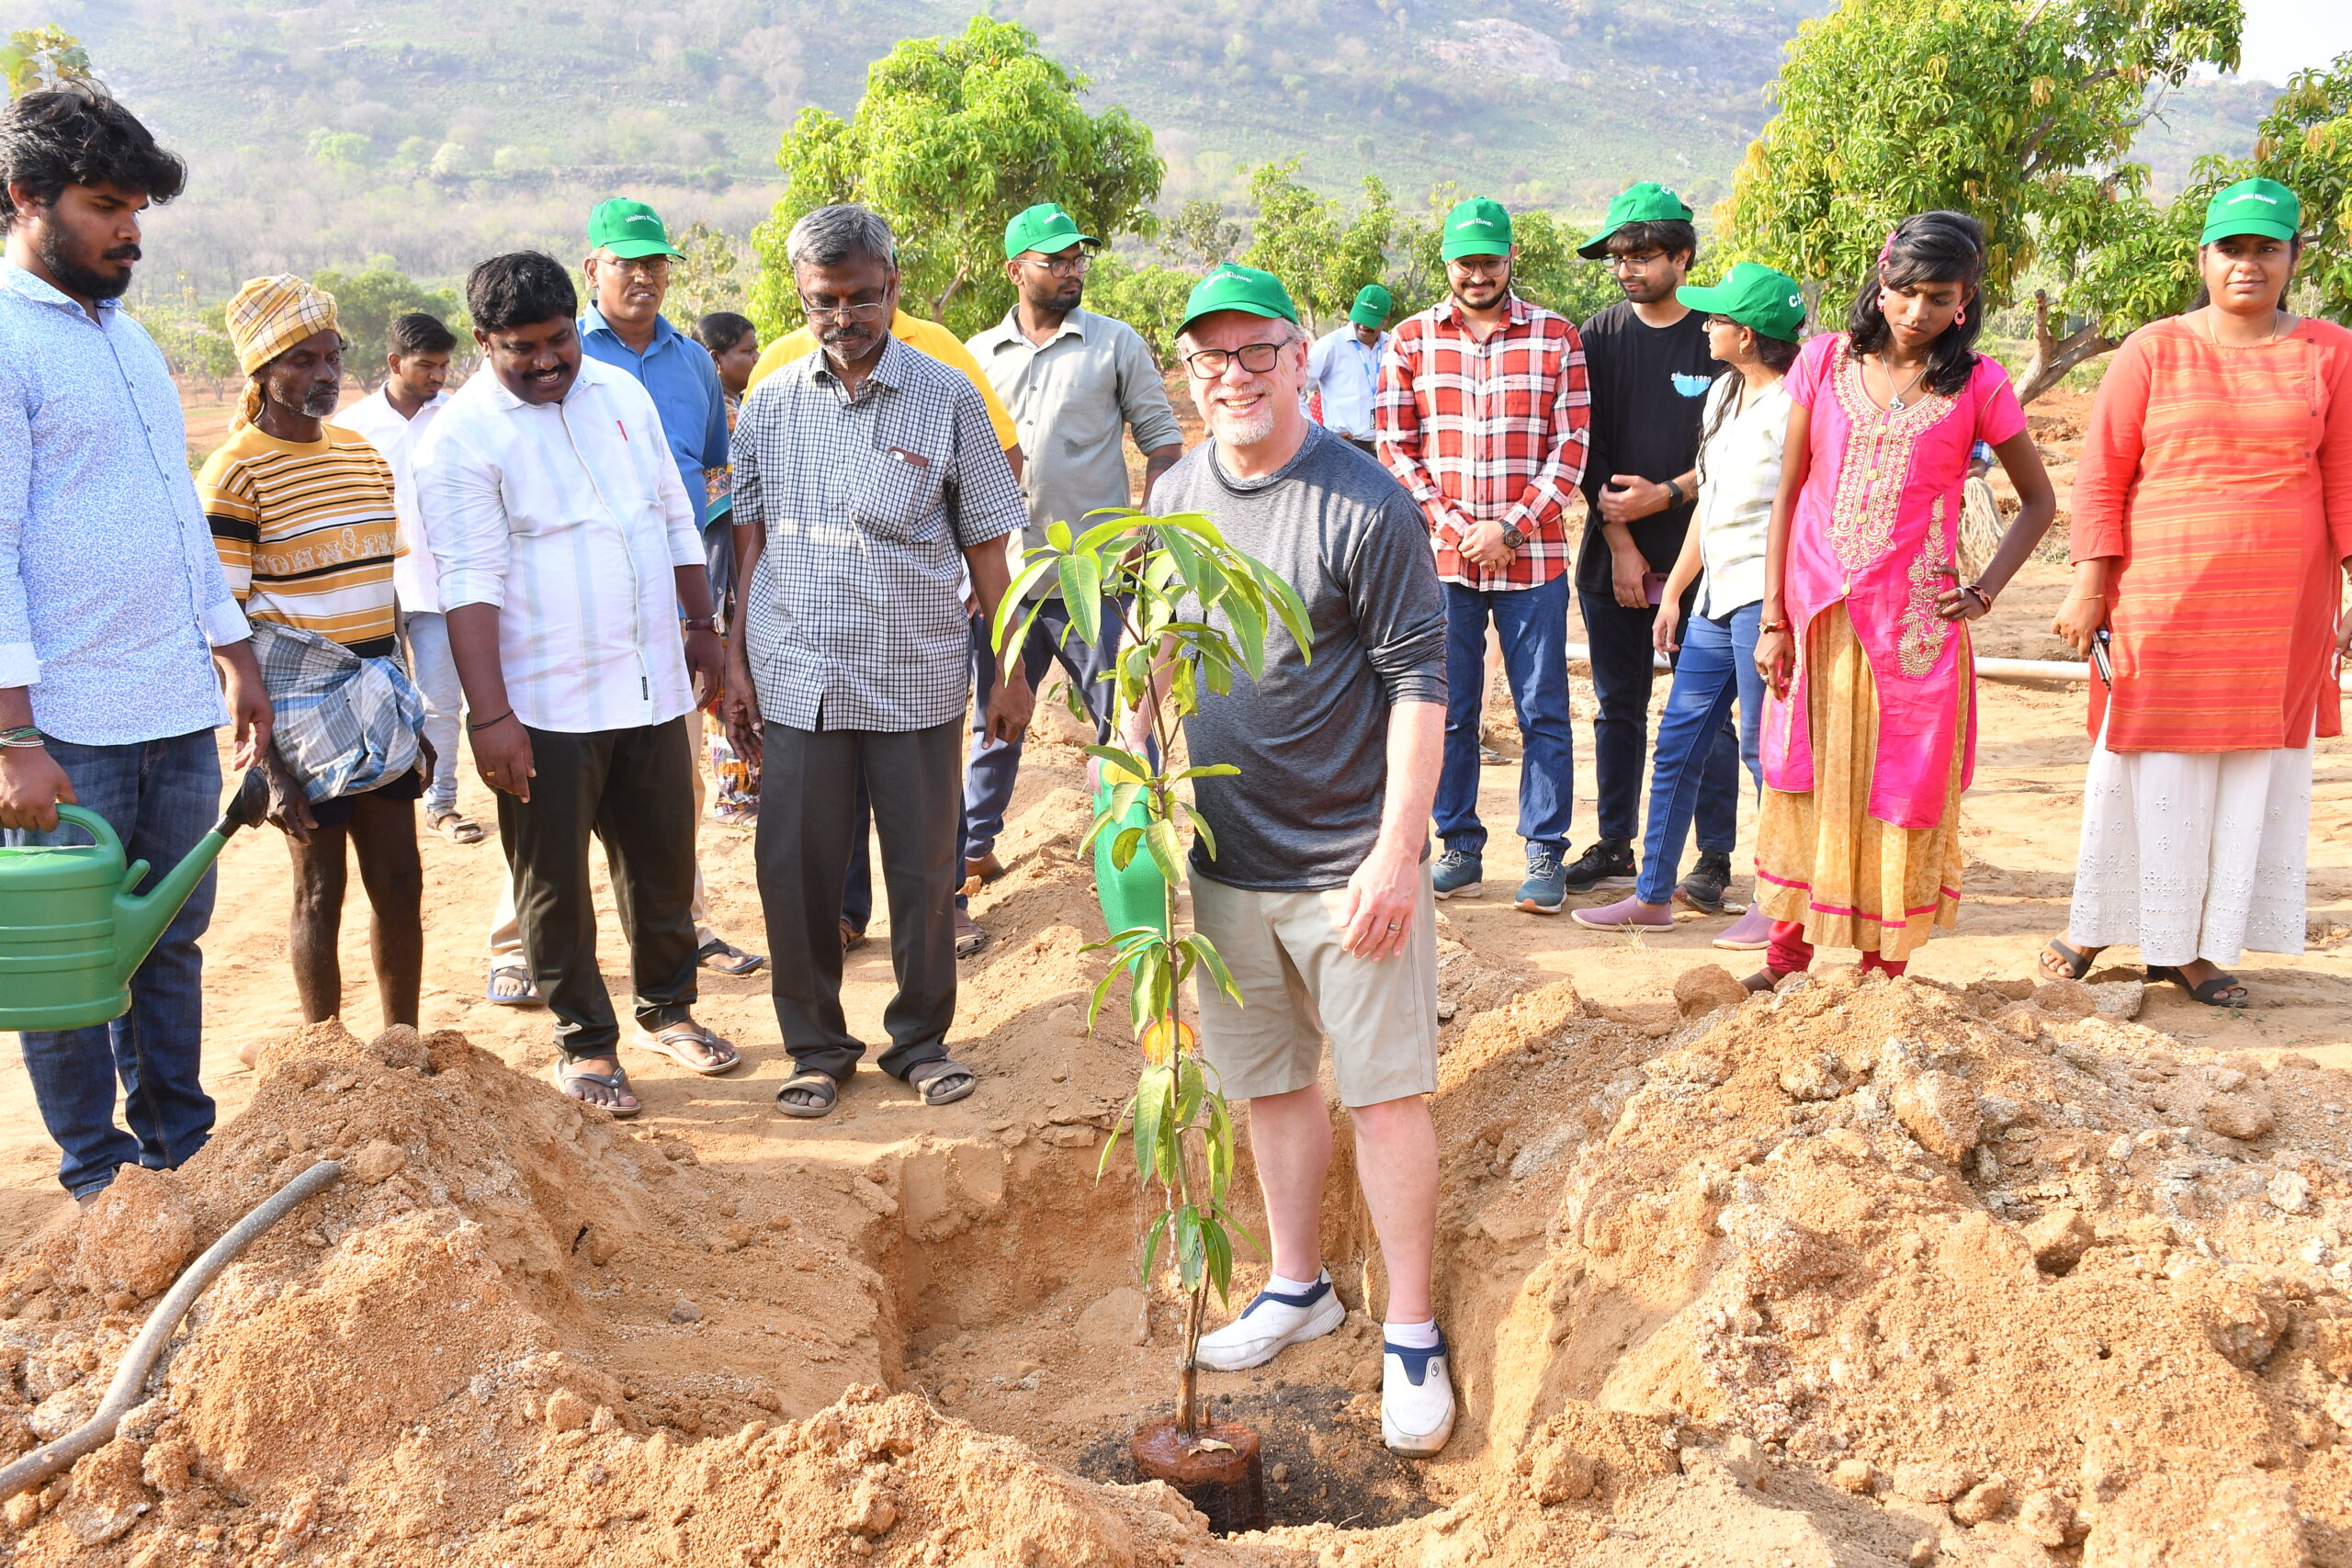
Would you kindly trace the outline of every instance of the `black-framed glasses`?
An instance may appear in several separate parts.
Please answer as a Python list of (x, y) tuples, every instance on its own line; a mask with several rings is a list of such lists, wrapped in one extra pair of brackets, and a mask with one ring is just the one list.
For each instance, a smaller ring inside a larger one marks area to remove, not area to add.
[(812, 326), (820, 323), (848, 321), (862, 324), (872, 324), (884, 320), (889, 310), (888, 301), (878, 301), (831, 308), (815, 306), (802, 295), (801, 299), (805, 315)]
[(1668, 259), (1668, 253), (1663, 250), (1653, 250), (1631, 254), (1612, 254), (1604, 259), (1603, 265), (1611, 273), (1630, 269), (1644, 269)]
[(1191, 376), (1197, 379), (1213, 380), (1222, 377), (1236, 359), (1245, 371), (1251, 374), (1264, 374), (1273, 369), (1284, 345), (1269, 343), (1245, 344), (1237, 350), (1204, 349), (1184, 356)]
[(1034, 253), (1023, 254), (1019, 259), (1026, 265), (1045, 271), (1054, 277), (1062, 278), (1084, 275), (1090, 270), (1093, 256), (1082, 250), (1075, 256), (1046, 256)]

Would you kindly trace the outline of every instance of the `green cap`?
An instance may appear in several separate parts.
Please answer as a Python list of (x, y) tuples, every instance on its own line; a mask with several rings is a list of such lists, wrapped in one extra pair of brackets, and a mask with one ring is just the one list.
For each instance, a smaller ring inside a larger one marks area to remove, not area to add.
[(600, 203), (591, 210), (587, 231), (591, 251), (608, 249), (617, 257), (627, 259), (656, 255), (679, 256), (683, 254), (671, 244), (662, 220), (650, 205), (625, 198), (614, 198)]
[(1449, 261), (1467, 256), (1509, 254), (1512, 244), (1512, 227), (1510, 213), (1499, 202), (1483, 197), (1464, 200), (1448, 212), (1442, 227), (1442, 259)]
[(1690, 221), (1694, 217), (1692, 209), (1673, 189), (1654, 181), (1635, 184), (1611, 200), (1601, 229), (1577, 250), (1578, 254), (1589, 260), (1605, 257), (1609, 240), (1622, 228), (1634, 222)]
[(1201, 278), (1189, 293), (1180, 333), (1198, 319), (1217, 311), (1237, 310), (1269, 319), (1283, 319), (1297, 323), (1296, 310), (1283, 282), (1272, 273), (1226, 261)]
[(1050, 255), (1080, 243), (1097, 244), (1096, 238), (1080, 232), (1072, 218), (1058, 205), (1051, 202), (1035, 205), (1015, 215), (1006, 226), (1004, 240), (1005, 255), (1010, 260), (1030, 251)]
[(2254, 234), (2291, 242), (2299, 231), (2301, 210), (2299, 198), (2290, 187), (2268, 178), (2256, 177), (2235, 183), (2216, 193), (2208, 204), (2205, 224), (2198, 243), (2203, 245), (2233, 235)]
[(1711, 313), (1748, 327), (1765, 336), (1790, 343), (1796, 342), (1806, 315), (1804, 298), (1796, 281), (1778, 269), (1746, 261), (1736, 264), (1719, 283), (1711, 287), (1681, 286), (1676, 291), (1678, 301), (1692, 310)]
[(1349, 311), (1349, 319), (1352, 322), (1377, 330), (1383, 327), (1393, 310), (1393, 299), (1389, 291), (1379, 284), (1368, 284), (1359, 291)]

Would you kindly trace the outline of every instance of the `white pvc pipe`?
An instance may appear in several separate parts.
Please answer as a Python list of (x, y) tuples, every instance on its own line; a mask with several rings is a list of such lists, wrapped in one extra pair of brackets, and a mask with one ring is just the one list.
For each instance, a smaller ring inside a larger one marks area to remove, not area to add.
[[(1997, 680), (2086, 682), (2091, 678), (2091, 666), (2083, 662), (1984, 657), (1974, 660), (1974, 671), (1980, 676)], [(1589, 645), (1570, 642), (1566, 649), (1569, 663), (1589, 662)], [(1670, 667), (1664, 656), (1654, 654), (1654, 670), (1665, 671)], [(2342, 690), (2352, 691), (2352, 672), (2347, 672), (2341, 680)]]

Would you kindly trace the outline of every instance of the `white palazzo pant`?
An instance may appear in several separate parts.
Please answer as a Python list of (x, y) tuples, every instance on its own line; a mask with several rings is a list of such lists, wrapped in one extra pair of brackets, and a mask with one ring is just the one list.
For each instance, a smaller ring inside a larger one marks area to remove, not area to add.
[(2081, 946), (2137, 945), (2146, 964), (2179, 966), (2201, 958), (2222, 967), (2236, 964), (2245, 950), (2299, 954), (2304, 948), (2306, 865), (2313, 763), (2312, 748), (2213, 753), (2110, 752), (2102, 737), (2088, 766), (2077, 874), (2069, 924), (2069, 940)]

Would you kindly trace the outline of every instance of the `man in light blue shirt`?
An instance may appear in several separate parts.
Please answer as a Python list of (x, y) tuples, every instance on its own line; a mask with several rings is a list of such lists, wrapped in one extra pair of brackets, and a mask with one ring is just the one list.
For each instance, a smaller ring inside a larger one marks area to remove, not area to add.
[[(163, 355), (119, 304), (140, 254), (140, 211), (180, 193), (186, 170), (128, 111), (96, 88), (27, 94), (0, 112), (0, 227), (6, 238), (0, 275), (0, 828), (9, 839), (57, 829), (59, 804), (76, 804), (105, 818), (133, 858), (167, 871), (207, 832), (220, 807), (220, 774), (212, 730), (235, 715), (237, 767), (254, 764), (268, 746), (271, 709), (187, 470), (185, 420)], [(60, 1181), (80, 1201), (94, 1199), (124, 1163), (170, 1168), (194, 1156), (210, 1134), (215, 1108), (200, 1086), (201, 936), (211, 912), (215, 879), (208, 873), (132, 979), (130, 1010), (109, 1024), (22, 1033), (22, 1055), (45, 1125), (61, 1147)], [(119, 1077), (130, 1131), (113, 1120)]]
[(1385, 326), (1394, 308), (1390, 292), (1376, 283), (1361, 288), (1349, 312), (1347, 323), (1317, 339), (1309, 349), (1309, 389), (1318, 395), (1320, 423), (1369, 453), (1374, 453), (1374, 404), (1380, 363), (1389, 340)]

